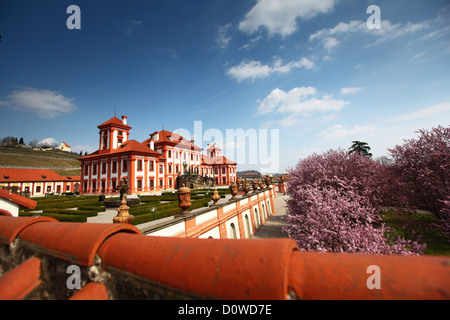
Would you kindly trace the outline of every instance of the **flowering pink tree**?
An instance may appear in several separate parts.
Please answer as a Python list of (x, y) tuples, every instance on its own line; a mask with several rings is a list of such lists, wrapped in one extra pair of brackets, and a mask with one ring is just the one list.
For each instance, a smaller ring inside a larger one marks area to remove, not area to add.
[(296, 240), (301, 250), (365, 253), (380, 254), (392, 253), (401, 254), (420, 254), (425, 247), (416, 243), (400, 239), (390, 243), (384, 236), (387, 230), (378, 213), (377, 207), (384, 203), (382, 197), (385, 191), (385, 180), (381, 178), (385, 175), (386, 167), (370, 158), (355, 154), (349, 154), (343, 150), (331, 150), (321, 155), (315, 154), (299, 162), (294, 169), (289, 170), (290, 177), (287, 193), (290, 197), (287, 203), (287, 225), (285, 229), (291, 238)]
[(422, 209), (429, 211), (441, 219), (448, 218), (448, 212), (444, 210), (446, 197), (450, 194), (450, 127), (444, 127), (440, 126), (429, 130), (418, 130), (419, 135), (418, 138), (405, 141), (405, 143), (390, 150), (394, 163), (391, 168), (391, 173), (399, 183), (404, 185), (404, 199), (407, 199), (407, 206), (411, 208)]

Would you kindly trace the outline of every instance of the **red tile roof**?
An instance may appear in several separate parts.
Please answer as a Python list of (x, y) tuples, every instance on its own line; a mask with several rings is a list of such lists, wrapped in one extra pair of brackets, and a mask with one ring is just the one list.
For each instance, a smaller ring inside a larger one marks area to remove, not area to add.
[(0, 168), (0, 183), (17, 182), (35, 182), (56, 181), (60, 182), (69, 181), (75, 181), (73, 180), (81, 181), (81, 176), (71, 176), (71, 178), (65, 177), (67, 176), (62, 176), (51, 170), (47, 169), (29, 169), (7, 168)]
[(5, 199), (11, 202), (13, 202), (21, 206), (26, 208), (33, 209), (36, 207), (37, 203), (36, 201), (27, 198), (13, 193), (7, 190), (1, 189), (0, 187), (0, 197)]
[[(91, 299), (178, 299), (183, 298), (206, 299), (219, 299), (282, 300), (290, 298), (309, 299), (443, 299), (450, 300), (450, 257), (428, 256), (396, 256), (301, 252), (294, 241), (289, 239), (270, 239), (232, 240), (172, 238), (145, 236), (132, 226), (112, 224), (61, 223), (49, 219), (0, 216), (0, 287), (0, 299)], [(64, 290), (69, 274), (65, 274), (65, 268), (74, 263), (80, 267), (83, 278), (81, 290), (71, 289)], [(370, 265), (378, 265), (381, 271), (381, 290), (369, 290), (366, 283), (371, 274), (366, 272)], [(14, 243), (14, 251), (9, 247)]]
[[(153, 135), (157, 133), (159, 135), (158, 140), (154, 139), (155, 140), (154, 142), (155, 146), (165, 144), (167, 144), (181, 148), (185, 148), (191, 150), (195, 150), (200, 151), (203, 149), (198, 146), (195, 145), (195, 144), (176, 133), (171, 132), (166, 130), (161, 130), (161, 131), (153, 133)], [(145, 143), (149, 143), (150, 139), (146, 139)]]
[[(135, 140), (128, 140), (122, 144), (119, 148), (112, 150), (109, 154), (119, 155), (120, 154), (134, 154), (145, 155), (149, 156), (154, 157), (160, 160), (164, 160), (164, 157), (160, 153), (153, 150), (149, 148), (145, 142), (141, 143)], [(100, 154), (98, 150), (90, 154), (79, 158), (84, 160), (93, 158), (98, 157), (104, 157), (106, 153)]]
[(116, 117), (114, 117), (99, 125), (98, 128), (100, 129), (104, 127), (113, 126), (123, 129), (130, 130), (131, 128), (130, 126), (126, 125), (124, 125), (122, 121), (118, 118)]

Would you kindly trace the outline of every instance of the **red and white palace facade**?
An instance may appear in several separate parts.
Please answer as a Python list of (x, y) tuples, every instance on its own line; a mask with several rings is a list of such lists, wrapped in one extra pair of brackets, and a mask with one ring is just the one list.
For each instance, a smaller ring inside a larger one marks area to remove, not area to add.
[(206, 148), (206, 155), (202, 153), (202, 149), (194, 144), (194, 140), (187, 140), (178, 134), (165, 130), (155, 132), (150, 134), (150, 138), (142, 142), (129, 139), (131, 127), (127, 123), (127, 117), (123, 115), (121, 120), (115, 116), (97, 127), (99, 131), (99, 149), (91, 154), (79, 158), (81, 165), (81, 194), (106, 194), (117, 193), (117, 187), (122, 179), (126, 180), (131, 194), (143, 194), (163, 190), (175, 189), (178, 174), (184, 174), (186, 170), (214, 178), (216, 185), (228, 185), (236, 181), (236, 163), (228, 159), (221, 154), (221, 149), (214, 143)]

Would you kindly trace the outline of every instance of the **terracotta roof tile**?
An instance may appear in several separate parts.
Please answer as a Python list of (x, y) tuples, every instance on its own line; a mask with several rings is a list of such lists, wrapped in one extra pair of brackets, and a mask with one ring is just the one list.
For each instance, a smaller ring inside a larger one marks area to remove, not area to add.
[(41, 272), (40, 268), (41, 266), (41, 259), (34, 257), (29, 259), (10, 271), (0, 278), (0, 300), (19, 300), (23, 299), (42, 283), (40, 278)]
[(22, 196), (13, 193), (7, 190), (1, 189), (0, 187), (0, 197), (12, 202), (13, 202), (21, 206), (26, 208), (33, 209), (36, 207), (37, 203), (35, 200), (32, 200)]
[[(119, 224), (84, 224), (42, 221), (38, 218), (12, 217), (0, 216), (0, 254), (28, 251), (32, 255), (39, 254), (40, 258), (8, 259), (19, 262), (0, 278), (0, 299), (12, 299), (35, 298), (45, 288), (55, 288), (52, 284), (39, 282), (56, 281), (52, 272), (58, 269), (43, 260), (62, 263), (64, 269), (68, 264), (75, 263), (84, 269), (84, 277), (94, 270), (97, 279), (86, 279), (86, 284), (70, 299), (104, 299), (137, 297), (143, 299), (149, 298), (148, 290), (156, 290), (156, 297), (174, 297), (174, 291), (187, 298), (220, 299), (251, 299), (255, 300), (296, 298), (301, 299), (450, 299), (450, 258), (435, 256), (410, 257), (399, 256), (301, 252), (295, 242), (289, 239), (258, 239), (244, 240), (175, 238), (144, 236), (132, 226)], [(368, 276), (367, 267), (375, 264), (381, 268), (382, 290), (368, 290), (367, 285)], [(14, 251), (7, 248), (17, 236), (21, 240), (14, 243)], [(5, 259), (0, 259), (0, 266), (4, 268)], [(93, 258), (96, 254), (99, 258), (93, 266)], [(65, 281), (65, 273), (59, 276)], [(66, 300), (67, 294), (60, 297)], [(165, 291), (172, 293), (164, 296)], [(47, 260), (52, 257), (60, 259)], [(22, 246), (28, 250), (21, 250)]]
[[(159, 139), (154, 141), (155, 145), (155, 146), (161, 144), (168, 144), (175, 145), (181, 148), (186, 148), (190, 150), (195, 150), (199, 151), (203, 149), (195, 145), (195, 144), (176, 133), (165, 130), (163, 130), (154, 133), (158, 133), (159, 137)], [(148, 143), (151, 140), (149, 139), (145, 141)]]
[(109, 300), (109, 296), (105, 285), (100, 283), (90, 282), (92, 283), (89, 283), (85, 286), (78, 292), (72, 296), (69, 300)]
[(99, 224), (77, 223), (69, 223), (52, 222), (36, 224), (24, 230), (20, 235), (21, 239), (26, 242), (35, 250), (39, 252), (50, 254), (77, 264), (88, 266), (92, 265), (97, 250), (106, 238), (118, 232), (127, 232), (140, 234), (139, 230), (133, 226), (125, 224)]
[[(292, 251), (296, 249), (296, 243), (292, 240), (280, 240), (276, 239), (264, 240), (240, 241), (213, 239), (193, 239), (149, 237), (144, 238), (128, 234), (119, 234), (105, 241), (98, 252), (107, 271), (110, 268), (121, 269), (161, 285), (179, 289), (206, 298), (233, 299), (284, 299), (287, 285), (286, 278), (288, 264)], [(129, 247), (130, 242), (135, 245)]]
[(8, 244), (8, 245), (12, 243), (21, 232), (30, 226), (36, 223), (47, 222), (58, 222), (54, 218), (46, 217), (20, 217), (20, 218), (9, 216), (0, 216), (0, 243)]

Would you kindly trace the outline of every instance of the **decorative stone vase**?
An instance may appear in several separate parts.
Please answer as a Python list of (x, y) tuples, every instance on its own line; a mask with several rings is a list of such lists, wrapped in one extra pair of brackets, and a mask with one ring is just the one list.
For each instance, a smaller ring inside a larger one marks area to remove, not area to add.
[(182, 188), (178, 189), (178, 205), (182, 210), (181, 214), (189, 214), (189, 212), (187, 209), (191, 206), (190, 197), (190, 189), (186, 187), (180, 187)]
[(215, 188), (214, 191), (213, 196), (211, 196), (211, 201), (212, 199), (213, 203), (211, 206), (217, 206), (218, 204), (217, 202), (219, 201), (221, 197), (218, 194), (217, 188)]
[(259, 182), (259, 186), (261, 190), (264, 189), (264, 184), (262, 180)]
[(113, 223), (122, 223), (131, 224), (134, 219), (134, 216), (129, 214), (129, 207), (127, 206), (127, 202), (125, 198), (123, 198), (121, 202), (121, 204), (117, 210), (118, 211), (118, 215), (113, 218)]
[(241, 185), (241, 180), (238, 176), (236, 179), (236, 183), (238, 188), (238, 191)]
[(267, 187), (270, 187), (271, 181), (271, 177), (270, 179), (269, 175), (266, 175), (264, 181)]
[(232, 183), (229, 187), (231, 195), (232, 195), (232, 198), (229, 200), (234, 200), (238, 197), (235, 196), (238, 194), (238, 187), (236, 183)]
[(245, 195), (249, 193), (248, 192), (250, 191), (250, 189), (246, 181), (243, 183), (243, 189), (245, 193)]
[(256, 193), (258, 189), (258, 183), (256, 181), (252, 181), (252, 185), (254, 193)]

